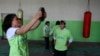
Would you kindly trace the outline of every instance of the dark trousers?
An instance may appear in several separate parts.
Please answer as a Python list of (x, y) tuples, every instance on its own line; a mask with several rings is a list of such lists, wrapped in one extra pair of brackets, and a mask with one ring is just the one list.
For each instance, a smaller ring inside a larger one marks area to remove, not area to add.
[(49, 37), (44, 37), (45, 39), (45, 49), (49, 49)]
[(52, 49), (54, 53), (54, 39), (52, 39)]
[(54, 55), (52, 56), (66, 56), (67, 53), (67, 49), (66, 51), (62, 51), (54, 50)]

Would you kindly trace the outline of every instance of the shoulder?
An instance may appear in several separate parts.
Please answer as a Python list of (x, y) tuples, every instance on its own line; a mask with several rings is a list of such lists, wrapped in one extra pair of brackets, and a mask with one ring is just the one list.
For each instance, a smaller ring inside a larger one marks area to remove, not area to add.
[(12, 33), (18, 29), (20, 28), (11, 27), (9, 29), (8, 27), (7, 33)]
[(56, 33), (60, 33), (61, 29), (60, 31), (60, 28), (56, 28), (55, 31)]
[(47, 28), (47, 25), (45, 25), (44, 28)]
[(6, 35), (7, 39), (11, 39), (15, 34), (16, 30), (20, 28), (11, 27), (7, 30)]
[(20, 28), (11, 27), (10, 28), (9, 27), (7, 31), (12, 31)]
[(43, 28), (44, 31), (47, 27), (46, 24)]
[(70, 30), (66, 28), (64, 28), (64, 31), (68, 33), (70, 33)]

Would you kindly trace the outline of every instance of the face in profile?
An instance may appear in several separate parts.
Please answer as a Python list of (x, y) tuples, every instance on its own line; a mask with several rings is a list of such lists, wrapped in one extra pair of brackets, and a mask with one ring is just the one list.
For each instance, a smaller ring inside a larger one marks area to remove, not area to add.
[(12, 26), (17, 27), (21, 27), (22, 25), (22, 19), (21, 21), (18, 17), (17, 19), (17, 16), (15, 16), (12, 21)]
[(22, 25), (22, 19), (18, 19), (19, 27), (23, 26)]

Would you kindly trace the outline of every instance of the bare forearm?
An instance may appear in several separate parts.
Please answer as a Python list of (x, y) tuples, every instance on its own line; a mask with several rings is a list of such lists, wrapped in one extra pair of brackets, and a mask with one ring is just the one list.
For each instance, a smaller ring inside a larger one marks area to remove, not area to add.
[(18, 29), (16, 33), (19, 34), (23, 34), (29, 31), (36, 22), (38, 19), (34, 17), (28, 24), (24, 26), (19, 29)]
[(40, 20), (37, 20), (35, 24), (34, 24), (30, 30), (36, 29), (40, 24), (41, 23)]
[(37, 18), (33, 18), (28, 24), (21, 28), (23, 29), (23, 32), (27, 33), (25, 32), (29, 31), (32, 27), (38, 20)]
[(24, 26), (20, 28), (16, 31), (16, 34), (23, 34), (29, 31), (36, 22), (36, 21), (40, 20), (39, 19), (42, 15), (41, 11), (38, 11), (31, 21), (27, 24)]
[(16, 31), (16, 34), (23, 34), (27, 32), (31, 29), (34, 29), (39, 26), (42, 15), (43, 16), (41, 11), (37, 11), (39, 12), (34, 16), (36, 17), (32, 17), (34, 18), (26, 25), (20, 28)]

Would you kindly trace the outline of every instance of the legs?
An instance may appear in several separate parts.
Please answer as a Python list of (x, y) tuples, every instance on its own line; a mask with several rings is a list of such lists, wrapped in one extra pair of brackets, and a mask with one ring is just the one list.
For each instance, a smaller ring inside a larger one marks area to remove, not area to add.
[(45, 49), (49, 49), (49, 37), (45, 37)]
[(60, 51), (56, 50), (55, 49), (54, 54), (53, 56), (66, 56), (67, 52), (68, 51)]
[(52, 39), (52, 49), (54, 53), (54, 39)]

